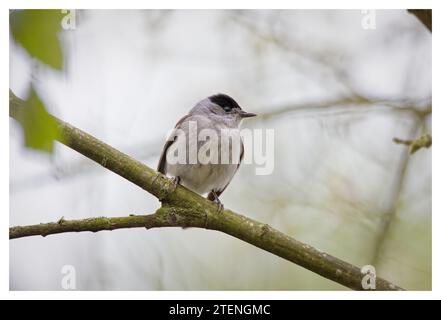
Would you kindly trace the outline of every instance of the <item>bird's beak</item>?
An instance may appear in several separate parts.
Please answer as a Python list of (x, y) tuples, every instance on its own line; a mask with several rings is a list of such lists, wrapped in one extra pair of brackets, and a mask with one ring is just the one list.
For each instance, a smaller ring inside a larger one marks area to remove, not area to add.
[(242, 110), (241, 111), (240, 109), (239, 114), (242, 118), (247, 118), (257, 116), (257, 114), (253, 113), (246, 112)]

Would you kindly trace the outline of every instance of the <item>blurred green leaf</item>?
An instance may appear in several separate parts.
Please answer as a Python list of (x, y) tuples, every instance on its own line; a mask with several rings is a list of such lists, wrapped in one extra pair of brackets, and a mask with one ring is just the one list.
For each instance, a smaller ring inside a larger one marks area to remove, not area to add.
[(25, 144), (27, 147), (51, 153), (53, 150), (54, 140), (60, 137), (60, 134), (56, 122), (46, 110), (44, 105), (33, 88), (31, 88), (31, 92), (28, 99), (26, 101), (26, 106), (20, 109), (17, 119), (20, 123), (24, 132)]
[(60, 10), (17, 10), (10, 13), (10, 26), (14, 39), (27, 50), (30, 55), (38, 59), (44, 63), (56, 69), (61, 69), (63, 65), (63, 56), (61, 46), (58, 38), (58, 34), (61, 28), (61, 21), (63, 17)]

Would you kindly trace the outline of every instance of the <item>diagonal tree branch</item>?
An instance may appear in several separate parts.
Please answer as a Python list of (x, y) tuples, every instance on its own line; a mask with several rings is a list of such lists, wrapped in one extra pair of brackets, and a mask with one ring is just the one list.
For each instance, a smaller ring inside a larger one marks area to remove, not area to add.
[[(140, 187), (156, 197), (162, 202), (162, 206), (153, 215), (116, 218), (99, 218), (71, 221), (61, 220), (55, 223), (10, 228), (10, 239), (38, 235), (44, 236), (66, 232), (73, 232), (111, 230), (123, 228), (194, 227), (220, 231), (235, 237), (301, 266), (326, 278), (352, 289), (362, 290), (362, 280), (364, 275), (358, 267), (325, 253), (299, 241), (265, 224), (226, 209), (219, 213), (216, 204), (181, 186), (174, 187), (173, 183), (170, 179), (75, 127), (54, 117), (63, 137), (60, 142), (73, 149)], [(15, 119), (21, 108), (26, 108), (25, 103), (10, 91), (10, 116)], [(376, 276), (376, 290), (402, 290), (397, 285)]]

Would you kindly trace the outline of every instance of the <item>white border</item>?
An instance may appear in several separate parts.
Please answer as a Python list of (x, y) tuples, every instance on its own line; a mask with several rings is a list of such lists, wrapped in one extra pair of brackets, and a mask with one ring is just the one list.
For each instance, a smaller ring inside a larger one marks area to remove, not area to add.
[[(168, 291), (126, 292), (122, 291), (104, 292), (59, 291), (55, 292), (9, 292), (9, 242), (8, 238), (9, 194), (9, 122), (7, 114), (7, 109), (9, 78), (9, 50), (2, 49), (1, 54), (1, 70), (8, 70), (1, 73), (0, 80), (3, 96), (1, 100), (3, 114), (0, 125), (2, 150), (8, 150), (8, 155), (0, 157), (0, 165), (2, 176), (0, 187), (2, 198), (0, 202), (2, 208), (0, 216), (2, 235), (2, 240), (0, 244), (1, 259), (0, 270), (0, 298), (5, 299), (137, 299), (357, 299), (432, 299), (440, 296), (440, 257), (439, 250), (432, 250), (432, 292), (382, 292), (324, 291)], [(364, 1), (337, 0), (331, 1), (310, 1), (296, 3), (292, 1), (278, 0), (265, 1), (234, 0), (212, 1), (184, 1), (174, 0), (152, 2), (137, 0), (118, 1), (114, 0), (102, 1), (97, 0), (57, 1), (50, 0), (38, 1), (15, 0), (1, 2), (2, 9), (0, 14), (1, 42), (4, 48), (9, 44), (8, 17), (9, 8), (83, 8), (87, 9), (98, 8), (106, 9), (171, 8), (209, 8), (213, 9), (222, 8), (257, 8), (328, 9), (362, 9), (369, 8), (388, 9), (411, 8), (435, 8), (441, 2), (425, 0), (411, 1), (407, 0), (395, 1), (378, 0)], [(439, 230), (440, 222), (437, 197), (433, 197), (432, 220), (433, 230)], [(437, 134), (433, 132), (434, 142), (432, 149), (434, 164), (441, 163), (437, 143)], [(439, 37), (433, 37), (433, 57), (441, 57)], [(432, 34), (439, 34), (438, 22), (441, 18), (438, 10), (433, 10), (433, 30), (437, 30)], [(439, 168), (435, 165), (433, 169), (433, 195), (439, 190), (436, 179), (439, 175)], [(440, 234), (435, 231), (432, 235), (432, 248), (438, 248), (440, 241)], [(439, 106), (437, 92), (433, 91), (433, 105)], [(438, 60), (434, 59), (432, 70), (441, 70)], [(439, 83), (438, 74), (433, 74), (433, 83)], [(433, 126), (433, 131), (438, 130), (437, 126)], [(433, 115), (437, 113), (435, 106)]]
[(46, 0), (33, 1), (25, 0), (9, 1), (8, 8), (58, 8), (62, 7), (69, 8), (94, 9), (100, 8), (107, 9), (174, 9), (244, 9), (338, 9), (368, 9), (366, 8), (387, 9), (416, 8), (432, 8), (437, 1), (431, 0), (382, 0), (360, 1), (341, 0), (327, 1), (323, 0), (319, 1), (314, 0), (306, 1), (273, 0), (269, 1), (257, 0), (251, 2), (248, 0), (232, 0), (214, 1), (190, 0), (186, 1), (172, 0), (153, 1), (131, 0), (126, 0), (122, 2), (117, 0), (109, 0), (104, 2), (97, 0), (79, 0), (75, 1), (63, 0), (56, 1)]

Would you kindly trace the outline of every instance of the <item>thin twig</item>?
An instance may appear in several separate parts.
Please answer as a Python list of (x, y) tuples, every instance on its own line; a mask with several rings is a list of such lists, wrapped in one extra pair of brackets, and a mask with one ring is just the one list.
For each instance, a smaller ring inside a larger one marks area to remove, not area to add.
[(432, 144), (432, 138), (431, 134), (423, 134), (418, 138), (414, 140), (405, 140), (398, 138), (393, 138), (393, 141), (398, 144), (403, 144), (409, 146), (410, 146), (409, 152), (412, 154), (422, 148), (430, 148)]

